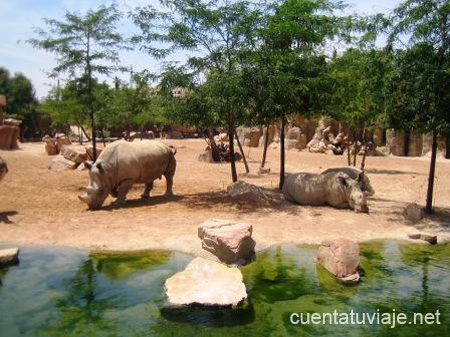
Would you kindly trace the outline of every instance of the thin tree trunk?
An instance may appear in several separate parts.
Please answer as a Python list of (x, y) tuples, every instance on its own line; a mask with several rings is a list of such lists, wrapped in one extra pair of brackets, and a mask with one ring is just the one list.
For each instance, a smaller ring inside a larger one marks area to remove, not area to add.
[(355, 132), (354, 146), (353, 161), (353, 166), (356, 167), (357, 157), (357, 155), (359, 151), (358, 142), (359, 134)]
[(347, 158), (348, 166), (351, 166), (351, 147), (352, 143), (349, 141), (348, 140), (347, 149)]
[(83, 145), (83, 135), (81, 127), (78, 127), (79, 131), (79, 144), (82, 145)]
[(364, 172), (365, 167), (365, 163), (367, 155), (368, 145), (366, 142), (363, 146), (363, 155), (360, 166), (360, 169)]
[(280, 172), (279, 183), (279, 187), (280, 191), (283, 187), (285, 178), (285, 125), (286, 121), (285, 120), (285, 116), (283, 116), (281, 120), (280, 141)]
[(266, 133), (264, 138), (264, 142), (263, 155), (261, 163), (261, 168), (265, 168), (264, 167), (266, 161), (267, 151), (269, 139), (269, 130), (270, 124), (268, 124), (266, 128)]
[(102, 128), (100, 131), (102, 139), (103, 145), (105, 147), (106, 147), (106, 143), (104, 133)]
[(89, 143), (91, 140), (91, 139), (88, 134), (87, 132), (82, 125), (80, 127), (84, 135), (87, 137)]
[(245, 168), (247, 175), (250, 172), (249, 169), (245, 154), (241, 145), (241, 143), (235, 130), (235, 135), (239, 149), (241, 153)]
[(230, 155), (230, 159), (232, 178), (232, 182), (236, 182), (238, 180), (237, 176), (235, 160), (234, 151), (234, 138), (235, 130), (234, 125), (230, 124), (228, 128), (229, 146)]
[(427, 191), (426, 204), (425, 213), (428, 214), (432, 214), (433, 212), (433, 199), (434, 181), (436, 164), (437, 148), (437, 136), (436, 132), (433, 132), (432, 145), (432, 146), (429, 175), (428, 180), (428, 187)]

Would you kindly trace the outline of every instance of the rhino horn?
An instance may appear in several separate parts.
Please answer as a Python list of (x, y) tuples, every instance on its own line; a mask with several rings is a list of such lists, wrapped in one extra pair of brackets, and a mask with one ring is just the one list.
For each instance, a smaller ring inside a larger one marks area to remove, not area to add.
[(89, 204), (91, 200), (91, 198), (86, 194), (82, 195), (79, 195), (78, 198), (83, 202), (87, 204)]

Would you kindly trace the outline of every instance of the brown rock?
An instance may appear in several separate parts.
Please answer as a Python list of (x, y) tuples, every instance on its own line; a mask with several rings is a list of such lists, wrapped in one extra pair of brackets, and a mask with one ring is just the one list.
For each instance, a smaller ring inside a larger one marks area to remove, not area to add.
[(228, 220), (213, 219), (203, 222), (198, 228), (198, 235), (201, 240), (202, 238), (202, 247), (216, 256), (223, 262), (231, 264), (235, 263), (242, 264), (251, 260), (254, 256), (254, 252), (255, 242), (252, 238), (252, 226), (247, 224)]
[(165, 288), (169, 305), (178, 306), (198, 305), (205, 306), (230, 307), (235, 307), (245, 300), (247, 295), (241, 271), (237, 268), (230, 268), (220, 263), (197, 257), (188, 265), (184, 271), (178, 273), (165, 281)]
[(210, 149), (206, 149), (205, 151), (198, 156), (198, 161), (210, 163), (213, 163), (214, 161), (211, 150)]
[(18, 126), (10, 125), (0, 125), (0, 149), (3, 150), (14, 150), (19, 148), (18, 144), (18, 140), (20, 133), (20, 129)]
[(183, 139), (184, 137), (182, 132), (178, 131), (171, 131), (166, 133), (166, 139)]
[(19, 249), (17, 248), (11, 248), (9, 249), (1, 249), (0, 252), (0, 266), (3, 265), (13, 264), (18, 262)]
[[(93, 147), (92, 145), (89, 145), (85, 146), (86, 154), (87, 152), (88, 159), (93, 161)], [(97, 158), (101, 153), (103, 149), (103, 148), (100, 147), (98, 145), (96, 148), (96, 152)]]
[(435, 235), (426, 234), (422, 233), (410, 233), (412, 234), (408, 234), (408, 236), (410, 239), (421, 240), (425, 241), (431, 244), (436, 244), (437, 242), (437, 236)]
[(247, 183), (243, 181), (238, 181), (231, 184), (227, 187), (227, 191), (230, 196), (234, 200), (238, 202), (247, 202), (260, 203), (264, 201), (265, 197), (261, 190), (257, 186)]
[(414, 223), (419, 222), (422, 218), (423, 220), (424, 213), (423, 209), (418, 205), (415, 203), (409, 203), (405, 208), (403, 212), (405, 219), (412, 223)]
[(49, 156), (57, 155), (59, 152), (59, 151), (56, 145), (56, 141), (52, 138), (50, 136), (46, 135), (47, 136), (44, 136), (42, 140), (45, 144), (45, 148), (46, 152)]
[[(332, 274), (342, 279), (342, 281), (349, 283), (353, 280), (359, 280), (358, 266), (360, 262), (359, 250), (359, 246), (356, 242), (342, 238), (341, 239), (331, 240), (326, 240), (322, 242), (317, 254), (317, 261)], [(354, 275), (358, 273), (358, 276)]]
[(51, 159), (48, 165), (48, 169), (54, 171), (58, 172), (66, 170), (70, 170), (74, 169), (79, 165), (75, 163), (69, 160), (68, 160), (61, 155), (57, 155), (54, 159)]
[(6, 163), (3, 159), (3, 158), (0, 157), (0, 182), (8, 172), (8, 168)]
[(58, 147), (58, 152), (60, 152), (63, 146), (70, 145), (71, 145), (71, 141), (70, 140), (66, 135), (62, 133), (59, 133), (55, 135), (56, 143), (57, 149)]
[(89, 159), (89, 157), (85, 147), (74, 145), (65, 145), (61, 147), (60, 154), (65, 158), (77, 164), (80, 164)]

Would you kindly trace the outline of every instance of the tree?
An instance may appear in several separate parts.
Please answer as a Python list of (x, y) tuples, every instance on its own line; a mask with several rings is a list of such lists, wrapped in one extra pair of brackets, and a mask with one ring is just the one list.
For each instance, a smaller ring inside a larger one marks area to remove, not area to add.
[(85, 77), (87, 81), (86, 86), (86, 92), (88, 96), (87, 105), (92, 131), (93, 152), (94, 160), (96, 159), (96, 134), (93, 83), (96, 74), (103, 74), (108, 75), (121, 68), (117, 66), (119, 60), (118, 49), (125, 47), (124, 39), (117, 31), (117, 26), (122, 14), (117, 10), (115, 5), (110, 6), (101, 6), (96, 10), (90, 10), (83, 15), (67, 11), (63, 20), (49, 19), (43, 19), (48, 29), (34, 28), (38, 38), (27, 40), (31, 45), (39, 49), (43, 49), (56, 55), (57, 66), (53, 68), (51, 75), (55, 76), (61, 73), (68, 73), (73, 77)]
[(345, 7), (342, 3), (325, 0), (316, 1), (310, 0), (288, 0), (281, 2), (276, 2), (271, 5), (274, 14), (269, 18), (267, 27), (262, 30), (263, 47), (265, 54), (264, 61), (269, 70), (267, 82), (270, 91), (267, 103), (281, 121), (280, 145), (280, 175), (279, 188), (282, 189), (284, 182), (285, 168), (284, 130), (289, 114), (300, 113), (306, 116), (320, 113), (324, 110), (323, 105), (328, 80), (326, 74), (326, 60), (323, 48), (327, 42), (335, 38), (342, 39), (347, 42), (351, 41), (349, 33), (353, 27), (353, 21), (351, 17), (334, 15), (336, 11)]
[[(165, 57), (175, 50), (180, 49), (195, 51), (197, 56), (191, 56), (185, 64), (190, 68), (202, 73), (204, 78), (208, 78), (209, 84), (204, 88), (208, 90), (207, 97), (214, 97), (216, 114), (221, 124), (227, 127), (230, 153), (234, 155), (234, 142), (235, 128), (242, 110), (240, 87), (239, 63), (242, 52), (254, 45), (255, 33), (259, 24), (259, 13), (251, 3), (244, 1), (221, 0), (214, 2), (199, 0), (167, 0), (161, 2), (164, 10), (158, 11), (151, 7), (139, 8), (133, 15), (134, 21), (142, 31), (141, 35), (134, 37), (134, 41), (140, 44), (143, 50), (157, 57)], [(238, 181), (234, 156), (230, 155), (232, 182)], [(158, 49), (158, 43), (164, 45)]]
[[(388, 48), (395, 54), (394, 68), (389, 82), (388, 97), (389, 108), (388, 113), (389, 122), (393, 125), (405, 129), (414, 129), (420, 132), (431, 132), (433, 137), (425, 212), (430, 215), (433, 211), (433, 195), (438, 136), (448, 136), (450, 132), (450, 115), (447, 110), (450, 103), (450, 42), (450, 3), (446, 0), (406, 0), (395, 9), (391, 19), (393, 28), (389, 40)], [(398, 50), (393, 49), (399, 44), (402, 48)]]

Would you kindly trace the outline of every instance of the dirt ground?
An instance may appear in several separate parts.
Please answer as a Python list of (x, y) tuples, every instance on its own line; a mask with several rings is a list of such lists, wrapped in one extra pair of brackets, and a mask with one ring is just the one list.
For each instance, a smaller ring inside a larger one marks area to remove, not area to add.
[[(268, 166), (273, 171), (268, 175), (257, 175), (262, 150), (254, 148), (244, 148), (249, 160), (251, 173), (245, 177), (243, 163), (238, 163), (239, 178), (262, 187), (271, 200), (266, 206), (245, 206), (233, 204), (227, 196), (225, 189), (231, 180), (229, 163), (213, 164), (200, 162), (196, 159), (206, 146), (203, 139), (166, 141), (178, 148), (174, 190), (176, 197), (164, 197), (165, 179), (157, 180), (151, 199), (141, 200), (139, 196), (143, 190), (143, 185), (136, 185), (129, 194), (125, 208), (117, 209), (108, 206), (114, 200), (109, 196), (103, 209), (90, 212), (77, 197), (87, 185), (88, 171), (73, 171), (53, 172), (46, 168), (51, 157), (47, 156), (42, 143), (24, 143), (18, 151), (0, 151), (0, 156), (7, 161), (9, 172), (0, 184), (0, 242), (22, 245), (63, 245), (93, 249), (110, 250), (172, 249), (200, 255), (204, 254), (197, 236), (197, 228), (200, 223), (211, 218), (233, 219), (253, 224), (253, 235), (259, 250), (277, 243), (318, 243), (325, 238), (346, 237), (360, 241), (375, 239), (406, 239), (408, 233), (419, 231), (438, 234), (439, 241), (450, 241), (450, 160), (439, 159), (437, 165), (437, 185), (435, 195), (436, 214), (413, 226), (406, 223), (402, 215), (403, 207), (411, 201), (424, 205), (429, 158), (369, 157), (366, 164), (367, 173), (376, 192), (368, 201), (370, 214), (362, 214), (347, 210), (339, 210), (328, 207), (305, 207), (286, 202), (277, 190), (279, 166), (279, 150), (268, 150)], [(287, 151), (286, 166), (287, 172), (319, 172), (327, 168), (346, 165), (346, 157), (294, 151)]]

